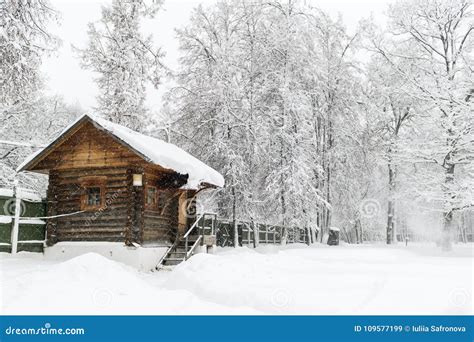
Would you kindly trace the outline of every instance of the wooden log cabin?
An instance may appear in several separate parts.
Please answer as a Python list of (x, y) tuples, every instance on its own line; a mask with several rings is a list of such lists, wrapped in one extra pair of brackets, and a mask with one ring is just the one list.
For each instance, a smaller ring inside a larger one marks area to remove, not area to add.
[(118, 242), (126, 246), (157, 248), (169, 246), (179, 235), (183, 235), (193, 220), (188, 211), (198, 192), (224, 186), (224, 179), (218, 172), (176, 146), (142, 134), (92, 115), (83, 115), (67, 128), (50, 144), (30, 157), (17, 170), (49, 174), (49, 183), (47, 192), (48, 216), (55, 216), (47, 221), (47, 245), (51, 246), (63, 242)]

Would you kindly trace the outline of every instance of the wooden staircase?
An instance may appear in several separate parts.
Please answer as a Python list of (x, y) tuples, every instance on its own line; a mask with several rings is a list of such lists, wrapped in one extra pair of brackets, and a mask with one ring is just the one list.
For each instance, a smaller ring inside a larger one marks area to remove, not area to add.
[(194, 223), (182, 237), (178, 236), (172, 246), (167, 251), (158, 263), (156, 267), (157, 270), (166, 269), (171, 269), (182, 262), (190, 258), (196, 251), (198, 246), (203, 245), (204, 235), (214, 234), (215, 230), (216, 218), (216, 214), (203, 213), (198, 217)]
[(160, 264), (161, 268), (171, 268), (177, 265), (186, 260), (193, 255), (196, 248), (200, 243), (202, 236), (200, 235), (193, 235), (188, 237), (188, 245), (186, 245), (186, 240), (183, 238), (178, 239), (178, 242), (173, 245), (167, 252), (162, 260)]

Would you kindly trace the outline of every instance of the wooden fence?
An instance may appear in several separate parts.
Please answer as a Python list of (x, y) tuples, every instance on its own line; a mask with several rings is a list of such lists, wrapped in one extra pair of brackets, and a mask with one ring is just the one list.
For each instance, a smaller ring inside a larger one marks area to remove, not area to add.
[[(311, 238), (308, 234), (308, 230), (295, 227), (285, 227), (245, 221), (236, 221), (238, 236), (238, 241), (240, 246), (256, 246), (262, 244), (281, 244), (285, 228), (287, 235), (286, 243), (302, 243), (309, 244)], [(234, 239), (235, 232), (234, 223), (228, 220), (220, 219), (215, 216), (212, 218), (206, 218), (204, 224), (200, 224), (200, 229), (204, 229), (204, 234), (209, 234), (213, 229), (217, 242), (217, 246), (224, 247), (234, 246), (235, 237)]]
[[(15, 253), (22, 251), (43, 252), (46, 232), (46, 222), (41, 218), (46, 216), (46, 204), (37, 193), (21, 189), (17, 191), (0, 188), (0, 252)], [(285, 227), (245, 221), (236, 221), (239, 246), (250, 246), (255, 247), (259, 245), (281, 244), (283, 235), (286, 229), (287, 243), (302, 243), (309, 244), (311, 238), (308, 234), (308, 230), (295, 227)], [(234, 238), (235, 230), (233, 221), (219, 219), (215, 214), (205, 216), (198, 227), (199, 233), (205, 235), (216, 234), (217, 246), (223, 247), (234, 246)]]
[(15, 253), (22, 251), (39, 252), (43, 251), (46, 229), (46, 222), (38, 217), (44, 217), (46, 214), (46, 205), (39, 194), (25, 189), (19, 189), (15, 191), (11, 189), (0, 189), (0, 252)]

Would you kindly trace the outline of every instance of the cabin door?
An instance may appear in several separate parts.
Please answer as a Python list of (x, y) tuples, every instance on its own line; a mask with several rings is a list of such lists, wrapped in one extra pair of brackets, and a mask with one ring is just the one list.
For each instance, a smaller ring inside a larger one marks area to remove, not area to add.
[(188, 193), (184, 192), (179, 196), (178, 215), (178, 231), (180, 236), (184, 235), (186, 233), (187, 227), (187, 206), (189, 203), (187, 200), (187, 194)]

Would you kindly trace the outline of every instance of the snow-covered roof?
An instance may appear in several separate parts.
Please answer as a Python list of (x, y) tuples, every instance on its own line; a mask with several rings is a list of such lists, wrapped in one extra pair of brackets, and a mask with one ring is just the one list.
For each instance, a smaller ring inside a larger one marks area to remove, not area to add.
[(18, 172), (22, 171), (29, 167), (36, 159), (42, 157), (43, 152), (47, 152), (56, 141), (79, 123), (88, 120), (94, 124), (97, 128), (107, 132), (112, 135), (129, 148), (146, 160), (146, 161), (188, 176), (188, 182), (182, 187), (188, 189), (199, 189), (207, 184), (219, 187), (224, 187), (224, 178), (220, 173), (175, 145), (166, 142), (156, 138), (150, 137), (91, 114), (84, 114), (62, 131), (58, 137), (46, 147), (36, 152), (25, 160), (17, 169)]

